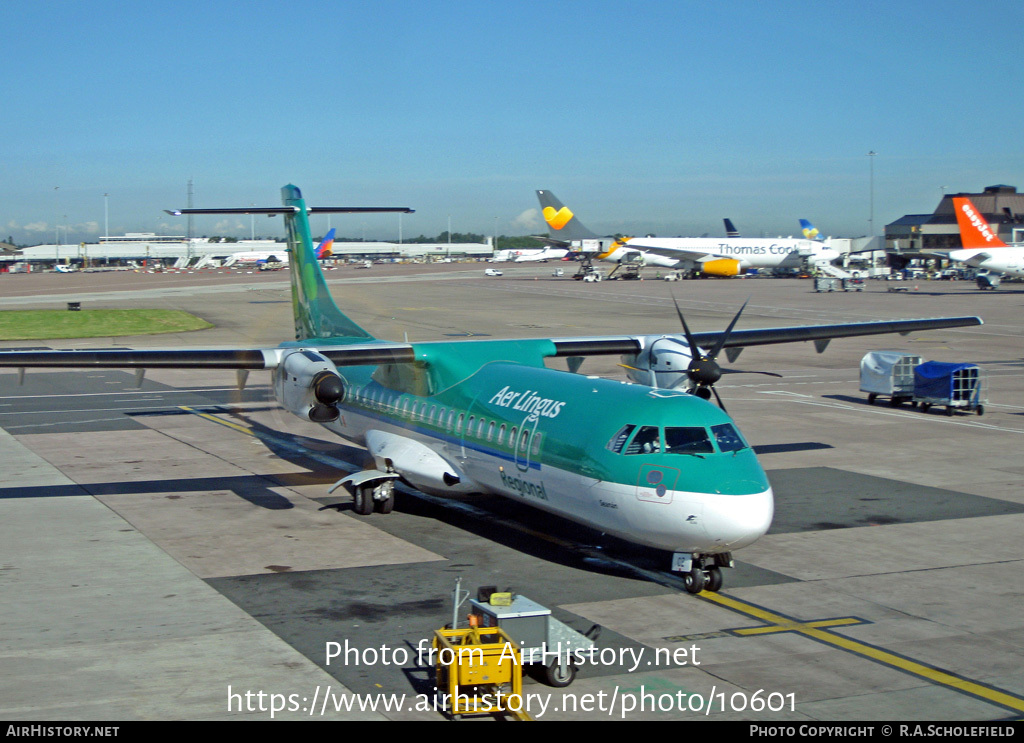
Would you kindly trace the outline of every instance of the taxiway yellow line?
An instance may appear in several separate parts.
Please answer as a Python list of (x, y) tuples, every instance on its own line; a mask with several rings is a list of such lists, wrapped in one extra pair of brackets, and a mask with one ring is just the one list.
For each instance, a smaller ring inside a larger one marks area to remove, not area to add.
[(981, 699), (1016, 712), (1024, 712), (1024, 698), (1000, 689), (976, 682), (880, 648), (828, 631), (828, 626), (846, 626), (864, 622), (853, 617), (803, 622), (778, 614), (762, 607), (721, 594), (702, 591), (698, 597), (733, 611), (763, 622), (769, 626), (758, 628), (747, 628), (727, 631), (740, 636), (761, 635), (780, 632), (795, 632), (820, 642), (860, 656), (926, 680)]
[(224, 420), (213, 415), (196, 410), (188, 406), (179, 406), (179, 409), (193, 414), (255, 438), (256, 434), (250, 428)]

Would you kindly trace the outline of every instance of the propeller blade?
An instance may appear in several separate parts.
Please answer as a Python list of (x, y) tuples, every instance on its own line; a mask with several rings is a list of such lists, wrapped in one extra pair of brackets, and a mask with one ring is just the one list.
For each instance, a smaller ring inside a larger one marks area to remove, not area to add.
[(713, 393), (719, 406), (723, 411), (727, 412), (727, 411), (719, 395), (713, 386), (710, 388)]
[(722, 374), (758, 374), (780, 378), (784, 378), (781, 374), (764, 371), (736, 370), (734, 369), (722, 369)]
[(749, 302), (749, 298), (741, 307), (712, 351), (709, 358), (717, 358), (718, 354), (721, 350), (732, 331), (743, 311)]
[(691, 352), (691, 358), (698, 358), (700, 354), (699, 349), (692, 336), (688, 328), (687, 324), (676, 299), (673, 293), (672, 297), (678, 316), (681, 322), (688, 345)]

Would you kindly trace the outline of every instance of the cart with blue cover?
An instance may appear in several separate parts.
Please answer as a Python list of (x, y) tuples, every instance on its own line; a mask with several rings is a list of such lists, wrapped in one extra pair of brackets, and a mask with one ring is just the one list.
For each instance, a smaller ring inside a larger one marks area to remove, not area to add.
[(934, 405), (945, 406), (947, 415), (952, 416), (956, 409), (976, 412), (980, 417), (984, 412), (984, 404), (987, 404), (987, 381), (983, 372), (977, 365), (968, 363), (952, 363), (929, 361), (917, 366), (914, 371), (914, 387), (913, 400), (920, 404), (921, 412), (926, 412)]

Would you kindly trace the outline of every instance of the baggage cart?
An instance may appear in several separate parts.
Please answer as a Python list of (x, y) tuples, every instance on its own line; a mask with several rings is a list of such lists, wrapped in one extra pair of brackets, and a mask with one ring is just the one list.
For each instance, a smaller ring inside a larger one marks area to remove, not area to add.
[(841, 287), (840, 279), (833, 277), (819, 277), (815, 279), (815, 292), (831, 292), (835, 291)]
[(921, 412), (926, 412), (933, 406), (945, 406), (947, 415), (952, 416), (957, 409), (982, 415), (987, 401), (987, 380), (985, 374), (977, 365), (968, 363), (950, 363), (931, 361), (916, 366), (913, 400), (920, 404)]
[(923, 362), (920, 356), (897, 350), (881, 350), (867, 353), (862, 359), (860, 366), (860, 391), (868, 393), (868, 404), (873, 404), (880, 395), (889, 397), (889, 405), (896, 408), (904, 402), (913, 402), (915, 386), (914, 368)]

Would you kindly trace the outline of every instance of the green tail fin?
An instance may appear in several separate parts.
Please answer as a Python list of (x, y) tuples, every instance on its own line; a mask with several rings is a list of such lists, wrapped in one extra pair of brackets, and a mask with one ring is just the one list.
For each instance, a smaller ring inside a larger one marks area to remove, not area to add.
[(288, 243), (296, 340), (319, 339), (349, 339), (356, 341), (372, 340), (373, 336), (350, 319), (337, 307), (328, 289), (313, 248), (306, 204), (298, 187), (289, 185), (282, 188), (282, 198), (285, 206), (295, 208), (284, 211)]

